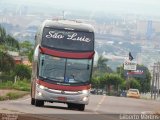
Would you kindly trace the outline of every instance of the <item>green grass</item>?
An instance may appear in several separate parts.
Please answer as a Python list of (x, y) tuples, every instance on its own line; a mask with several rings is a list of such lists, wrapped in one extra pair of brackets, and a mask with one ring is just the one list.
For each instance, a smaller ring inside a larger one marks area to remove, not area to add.
[(19, 80), (15, 83), (11, 81), (4, 82), (0, 83), (0, 89), (14, 89), (24, 91), (30, 91), (30, 82), (26, 80)]
[(12, 81), (8, 81), (6, 82), (1, 82), (0, 85), (0, 89), (12, 89), (13, 83)]
[[(13, 93), (12, 91), (5, 94), (6, 95), (0, 96), (0, 101), (5, 100), (11, 100), (15, 99), (20, 98), (28, 94), (30, 90), (30, 81), (24, 80), (17, 80), (17, 82), (15, 83), (12, 81), (1, 82), (0, 85), (0, 89), (8, 89), (6, 90), (10, 89), (12, 90), (13, 88)], [(17, 90), (19, 91), (16, 91)]]
[(7, 100), (11, 100), (20, 98), (28, 94), (28, 92), (20, 91), (16, 91), (18, 92), (10, 92), (3, 96), (0, 96), (0, 101)]
[(7, 100), (8, 99), (7, 96), (0, 96), (0, 101)]
[(14, 84), (13, 85), (13, 89), (15, 89), (25, 91), (30, 91), (31, 85), (31, 83), (27, 81), (23, 80), (25, 81), (18, 81)]

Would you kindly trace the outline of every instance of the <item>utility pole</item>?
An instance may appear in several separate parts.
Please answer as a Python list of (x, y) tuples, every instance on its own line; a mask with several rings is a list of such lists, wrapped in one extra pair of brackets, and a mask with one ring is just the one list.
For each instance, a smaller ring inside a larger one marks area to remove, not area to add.
[(160, 85), (159, 87), (160, 79), (160, 63), (158, 62), (159, 63), (154, 63), (153, 68), (153, 74), (151, 84), (151, 98), (152, 100), (154, 95), (154, 100), (158, 98), (159, 97), (159, 93)]
[[(158, 73), (157, 72), (159, 71), (157, 71), (156, 71), (155, 75), (155, 81), (154, 94), (154, 100), (156, 100), (157, 96), (157, 83), (158, 77)], [(156, 69), (157, 70), (157, 67), (156, 65)]]
[(155, 66), (153, 64), (153, 71), (152, 75), (151, 88), (151, 100), (153, 97), (154, 87), (154, 83), (155, 71)]
[(157, 89), (158, 90), (157, 93), (157, 99), (159, 97), (160, 93), (160, 62), (158, 62), (158, 76)]

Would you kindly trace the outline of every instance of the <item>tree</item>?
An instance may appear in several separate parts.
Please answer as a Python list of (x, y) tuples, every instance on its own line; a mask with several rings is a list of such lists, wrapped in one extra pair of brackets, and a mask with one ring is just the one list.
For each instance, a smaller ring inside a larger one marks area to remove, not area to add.
[(31, 69), (29, 68), (30, 67), (22, 64), (17, 64), (19, 65), (16, 65), (14, 72), (16, 77), (17, 76), (21, 79), (23, 80), (24, 78), (29, 79), (31, 78)]
[[(139, 68), (143, 68), (143, 73), (144, 71), (143, 75), (139, 76), (141, 75), (137, 75), (137, 78), (136, 75), (134, 77), (133, 75), (131, 79), (130, 77), (128, 81), (127, 79), (126, 82), (125, 81), (122, 85), (121, 83), (121, 89), (126, 89), (126, 88), (128, 84), (128, 88), (131, 83), (131, 86), (129, 87), (134, 87), (139, 88), (140, 92), (146, 92), (150, 91), (151, 75), (147, 67), (146, 67), (142, 65), (137, 65), (137, 69)], [(119, 66), (121, 67), (117, 67), (117, 73), (123, 77), (123, 78), (128, 79), (127, 77), (126, 77), (124, 73), (125, 73), (125, 71), (123, 67), (124, 66)]]
[(33, 48), (33, 44), (31, 42), (27, 41), (24, 41), (20, 43), (20, 54), (23, 55), (28, 55)]
[(103, 76), (94, 76), (94, 78), (93, 76), (91, 80), (92, 88), (96, 89), (95, 90), (95, 93), (98, 94), (99, 94), (99, 89), (101, 89), (100, 92), (101, 90), (100, 94), (102, 94), (104, 90), (105, 86), (103, 78)]
[(12, 49), (16, 49), (19, 50), (19, 44), (17, 40), (15, 39), (10, 35), (6, 34), (6, 32), (4, 28), (0, 26), (0, 44), (1, 48), (0, 46), (2, 52), (2, 49), (4, 51)]
[(33, 59), (34, 50), (32, 49), (28, 54), (28, 58), (31, 63)]
[(130, 79), (126, 80), (126, 86), (128, 86), (127, 90), (128, 89), (132, 88), (136, 89), (140, 89), (141, 87), (141, 86), (138, 80), (134, 78), (128, 78)]
[(117, 66), (117, 72), (116, 70), (117, 74), (119, 74), (123, 79), (124, 77), (124, 67), (123, 66), (119, 66), (118, 68)]
[(119, 85), (123, 83), (122, 82), (125, 80), (122, 78), (117, 74), (112, 73), (110, 74), (105, 74), (103, 78), (104, 82), (104, 83), (107, 87), (108, 92), (110, 95), (111, 90), (111, 86), (114, 86), (114, 91), (118, 92), (119, 90)]
[(103, 57), (102, 55), (98, 58), (97, 65), (97, 66), (93, 68), (93, 75), (99, 76), (103, 76), (103, 74), (108, 73), (109, 73), (113, 72), (111, 68), (107, 66), (108, 59)]
[(95, 88), (99, 88), (100, 84), (100, 80), (99, 77), (93, 77), (91, 80), (92, 87)]
[(96, 89), (100, 88), (104, 88), (105, 85), (104, 82), (103, 78), (104, 74), (99, 75), (99, 73), (95, 72), (96, 73), (92, 76), (91, 83), (93, 88), (98, 88)]
[(107, 66), (106, 62), (108, 62), (108, 59), (103, 57), (102, 55), (101, 55), (98, 60), (97, 67), (99, 71), (102, 71), (107, 70)]
[(19, 45), (18, 41), (11, 36), (6, 34), (6, 32), (4, 28), (0, 26), (0, 72), (5, 72), (10, 71), (14, 69), (14, 62), (12, 57), (7, 53), (9, 49), (10, 50), (14, 50), (12, 49), (16, 50), (19, 50)]
[(20, 43), (20, 54), (24, 56), (28, 56), (29, 61), (32, 62), (34, 50), (33, 49), (33, 44), (32, 43), (28, 41), (23, 41), (25, 42)]
[(141, 88), (141, 86), (138, 80), (134, 78), (130, 78), (127, 80), (123, 81), (120, 85), (120, 89), (123, 90), (128, 90), (129, 88), (138, 89), (140, 90)]
[(144, 67), (145, 71), (145, 76), (141, 78), (136, 78), (138, 81), (141, 87), (140, 86), (140, 91), (146, 93), (144, 92), (149, 92), (150, 90), (151, 78), (151, 74), (148, 68), (142, 65), (137, 65), (143, 67)]
[(12, 69), (13, 69), (15, 65), (14, 62), (13, 58), (11, 56), (4, 52), (0, 52), (0, 71), (3, 72), (8, 72)]

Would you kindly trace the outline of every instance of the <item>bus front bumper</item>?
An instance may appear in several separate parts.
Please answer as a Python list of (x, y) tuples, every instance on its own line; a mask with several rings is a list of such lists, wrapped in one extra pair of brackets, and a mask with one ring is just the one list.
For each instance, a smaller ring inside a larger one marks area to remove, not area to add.
[(36, 90), (35, 99), (41, 100), (49, 102), (55, 102), (70, 103), (83, 104), (87, 105), (89, 102), (89, 94), (90, 96), (89, 92), (90, 94), (89, 90), (75, 91), (67, 91), (57, 90), (45, 88), (40, 86), (36, 86)]

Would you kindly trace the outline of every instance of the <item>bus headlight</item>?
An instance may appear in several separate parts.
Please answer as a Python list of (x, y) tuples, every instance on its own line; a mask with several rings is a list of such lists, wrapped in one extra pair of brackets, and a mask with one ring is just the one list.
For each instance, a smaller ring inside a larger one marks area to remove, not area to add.
[(42, 85), (37, 84), (37, 87), (43, 90), (46, 89), (48, 88)]
[(89, 94), (89, 90), (82, 90), (82, 92), (81, 90), (82, 94)]
[(45, 89), (45, 87), (41, 85), (39, 85), (40, 90), (41, 89)]

